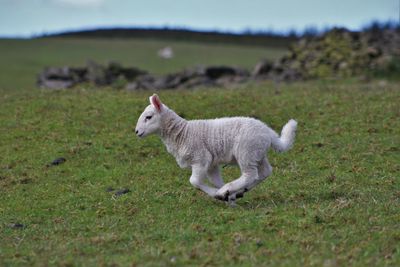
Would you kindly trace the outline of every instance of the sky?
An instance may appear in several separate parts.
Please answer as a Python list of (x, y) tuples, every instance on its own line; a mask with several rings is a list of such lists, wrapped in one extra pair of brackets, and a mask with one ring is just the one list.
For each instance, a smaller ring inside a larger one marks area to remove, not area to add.
[(250, 29), (258, 31), (259, 30), (287, 31), (291, 29), (302, 30), (310, 26), (315, 26), (319, 29), (334, 26), (341, 26), (356, 30), (374, 20), (386, 21), (390, 20), (399, 22), (400, 13), (400, 0), (255, 0), (144, 0), (140, 1), (132, 0), (0, 0), (0, 36), (7, 37), (28, 37), (53, 32), (104, 27), (160, 27), (164, 26), (190, 28), (200, 30), (213, 30), (238, 32)]

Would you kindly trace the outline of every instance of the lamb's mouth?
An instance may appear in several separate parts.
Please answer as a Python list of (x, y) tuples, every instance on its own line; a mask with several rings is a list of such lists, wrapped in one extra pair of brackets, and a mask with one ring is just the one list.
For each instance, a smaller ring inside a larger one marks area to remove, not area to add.
[(144, 132), (142, 132), (142, 133), (138, 135), (138, 137), (142, 137), (144, 134)]

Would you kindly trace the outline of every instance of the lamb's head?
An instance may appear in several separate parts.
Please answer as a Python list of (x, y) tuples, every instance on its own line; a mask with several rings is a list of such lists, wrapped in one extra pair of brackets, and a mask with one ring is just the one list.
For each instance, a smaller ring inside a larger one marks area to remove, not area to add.
[(150, 102), (150, 105), (146, 107), (142, 114), (140, 116), (136, 125), (135, 132), (138, 137), (144, 137), (151, 134), (158, 133), (161, 128), (161, 121), (163, 112), (166, 110), (166, 106), (162, 104), (159, 98), (155, 93), (149, 98)]

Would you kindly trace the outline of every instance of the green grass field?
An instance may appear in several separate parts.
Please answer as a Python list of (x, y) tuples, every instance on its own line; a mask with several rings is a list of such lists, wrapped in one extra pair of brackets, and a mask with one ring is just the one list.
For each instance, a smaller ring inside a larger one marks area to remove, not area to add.
[[(205, 89), (160, 91), (159, 95), (166, 104), (188, 119), (210, 118), (240, 115), (257, 117), (279, 131), (289, 118), (295, 118), (300, 122), (295, 147), (285, 154), (270, 152), (269, 157), (274, 170), (270, 178), (240, 199), (237, 207), (232, 208), (194, 189), (189, 182), (190, 171), (180, 169), (156, 136), (140, 139), (136, 138), (133, 131), (137, 118), (148, 103), (148, 97), (152, 92), (126, 92), (108, 88), (100, 89), (82, 87), (63, 91), (45, 91), (34, 88), (32, 76), (45, 65), (83, 64), (88, 56), (101, 62), (111, 58), (160, 73), (176, 70), (196, 63), (252, 65), (262, 56), (274, 56), (278, 53), (259, 48), (188, 45), (181, 43), (177, 52), (185, 56), (170, 63), (158, 61), (153, 54), (160, 44), (147, 41), (112, 42), (109, 55), (106, 41), (50, 40), (20, 41), (0, 41), (1, 66), (0, 125), (0, 266), (400, 266), (400, 82), (319, 81), (277, 85), (268, 82), (244, 84), (234, 89)], [(231, 180), (240, 174), (236, 167), (227, 167), (222, 170), (226, 180)], [(137, 42), (146, 52), (128, 53), (132, 44)], [(57, 157), (64, 157), (66, 162), (57, 166), (46, 166)], [(130, 189), (128, 193), (116, 197), (115, 192), (120, 189)]]
[[(259, 60), (263, 58), (274, 60), (280, 57), (285, 53), (286, 49), (240, 46), (221, 44), (203, 44), (148, 40), (123, 40), (117, 39), (113, 40), (101, 39), (61, 39), (52, 38), (50, 39), (20, 40), (0, 40), (0, 89), (15, 90), (33, 86), (36, 80), (36, 76), (45, 66), (82, 66), (86, 64), (87, 60), (92, 59), (104, 64), (111, 61), (116, 61), (128, 66), (134, 66), (158, 74), (163, 74), (181, 70), (186, 67), (191, 67), (202, 64), (213, 65), (234, 65), (249, 68), (254, 67)], [(175, 52), (175, 57), (169, 61), (157, 57), (157, 51), (166, 46), (171, 46)]]

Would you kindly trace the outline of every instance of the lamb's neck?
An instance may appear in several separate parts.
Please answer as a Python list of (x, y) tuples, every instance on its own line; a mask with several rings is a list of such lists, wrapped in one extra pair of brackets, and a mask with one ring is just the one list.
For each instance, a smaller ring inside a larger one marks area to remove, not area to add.
[(171, 110), (168, 110), (166, 114), (163, 114), (161, 129), (161, 137), (164, 142), (169, 145), (178, 146), (182, 145), (186, 141), (187, 135), (187, 126), (188, 122), (184, 119)]

